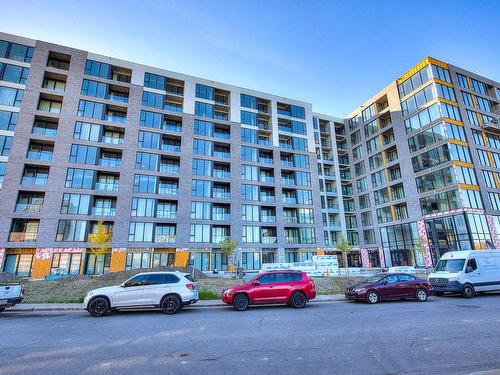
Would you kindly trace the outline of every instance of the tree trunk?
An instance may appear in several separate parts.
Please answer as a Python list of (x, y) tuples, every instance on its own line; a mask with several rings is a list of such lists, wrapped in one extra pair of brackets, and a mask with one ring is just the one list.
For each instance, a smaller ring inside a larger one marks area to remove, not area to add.
[(349, 275), (348, 270), (348, 262), (347, 255), (345, 255), (344, 258), (344, 266), (345, 274), (348, 278)]

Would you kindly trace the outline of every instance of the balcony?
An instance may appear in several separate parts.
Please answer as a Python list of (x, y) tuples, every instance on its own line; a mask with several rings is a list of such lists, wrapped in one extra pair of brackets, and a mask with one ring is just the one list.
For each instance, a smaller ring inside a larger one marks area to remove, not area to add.
[(99, 166), (108, 167), (120, 167), (121, 165), (121, 159), (108, 159), (103, 158), (99, 159)]
[(52, 160), (52, 152), (50, 151), (28, 151), (27, 153), (27, 157), (28, 159), (37, 160), (44, 160), (48, 161)]
[(164, 123), (163, 121), (162, 129), (166, 131), (178, 132), (182, 132), (182, 125), (176, 122), (166, 121)]
[(118, 183), (106, 182), (96, 182), (95, 185), (95, 190), (105, 191), (109, 191), (113, 192), (118, 190)]
[(273, 158), (259, 157), (259, 162), (265, 164), (273, 164)]
[(215, 150), (213, 151), (213, 155), (214, 157), (223, 158), (230, 158), (230, 152), (224, 151), (220, 151)]
[(124, 143), (124, 139), (123, 138), (113, 137), (104, 136), (101, 138), (101, 142), (108, 144), (110, 144), (119, 145)]
[(261, 221), (267, 223), (272, 223), (276, 222), (276, 216), (272, 215), (262, 215), (261, 217)]
[(297, 202), (296, 197), (288, 197), (284, 196), (282, 199), (283, 203), (290, 204), (296, 204)]
[(215, 199), (229, 200), (231, 197), (231, 196), (230, 192), (218, 191), (213, 191), (213, 193), (212, 197)]
[(166, 90), (167, 94), (179, 96), (183, 96), (183, 88), (178, 86), (172, 85), (167, 83), (165, 87), (165, 92)]
[(93, 207), (92, 210), (92, 215), (97, 216), (115, 216), (116, 214), (116, 208), (110, 207)]
[(282, 177), (281, 180), (282, 185), (295, 185), (295, 180), (292, 178), (286, 178)]
[(125, 94), (123, 94), (112, 92), (111, 91), (107, 97), (108, 101), (109, 100), (121, 103), (128, 103), (128, 96)]
[(260, 201), (265, 202), (275, 202), (275, 196), (271, 195), (261, 195), (260, 197)]
[(231, 177), (231, 175), (229, 171), (214, 169), (213, 172), (213, 177), (217, 178), (226, 179), (230, 179)]
[(162, 144), (161, 146), (161, 150), (164, 151), (176, 152), (180, 152), (181, 151), (181, 147), (180, 145), (166, 144)]
[(264, 244), (273, 244), (277, 243), (277, 237), (273, 236), (264, 236), (261, 238), (261, 242)]
[(274, 183), (275, 181), (274, 176), (265, 176), (261, 175), (260, 177), (260, 181), (262, 182), (269, 183)]
[(224, 139), (230, 139), (230, 133), (226, 132), (216, 132), (214, 131), (213, 135), (215, 138)]
[(125, 115), (107, 114), (105, 115), (104, 116), (104, 121), (111, 122), (119, 123), (122, 124), (126, 124), (126, 117)]
[(283, 160), (282, 158), (281, 162), (281, 166), (288, 167), (294, 167), (294, 163), (293, 160)]
[(21, 184), (26, 185), (35, 185), (42, 186), (47, 185), (48, 179), (48, 177), (35, 177), (23, 176), (21, 182)]
[(29, 213), (40, 213), (43, 205), (41, 204), (31, 204), (17, 203), (15, 208), (15, 212), (18, 213), (28, 214)]
[(154, 241), (157, 243), (175, 243), (176, 241), (176, 235), (158, 234), (156, 234), (155, 237)]
[(227, 213), (223, 214), (218, 213), (214, 213), (212, 219), (212, 220), (217, 221), (229, 221), (230, 219), (230, 214)]
[(258, 144), (264, 146), (272, 146), (272, 142), (270, 140), (266, 139), (258, 139)]
[(11, 242), (33, 242), (37, 240), (37, 233), (35, 232), (10, 232), (8, 241)]
[(164, 210), (157, 210), (157, 212), (156, 217), (162, 219), (176, 219), (176, 211)]
[(283, 222), (286, 223), (290, 223), (294, 224), (298, 223), (298, 220), (296, 216), (283, 216)]
[(174, 174), (178, 174), (180, 170), (180, 166), (179, 165), (165, 164), (160, 164), (160, 172)]

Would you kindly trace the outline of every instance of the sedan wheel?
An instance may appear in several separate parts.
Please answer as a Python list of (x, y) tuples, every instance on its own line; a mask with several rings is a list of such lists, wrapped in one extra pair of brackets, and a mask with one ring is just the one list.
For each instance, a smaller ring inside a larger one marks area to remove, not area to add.
[(167, 296), (163, 299), (161, 307), (163, 312), (166, 314), (173, 314), (177, 313), (180, 309), (181, 307), (181, 303), (179, 297), (175, 295), (170, 295), (168, 296)]
[(239, 294), (234, 297), (233, 304), (234, 308), (238, 311), (244, 311), (248, 308), (249, 304), (249, 300), (247, 296), (243, 294)]
[(108, 300), (102, 297), (97, 297), (92, 300), (89, 304), (88, 309), (89, 314), (93, 317), (100, 317), (107, 313), (109, 310), (109, 305)]
[(296, 292), (292, 295), (291, 300), (291, 306), (293, 306), (295, 308), (300, 308), (298, 309), (305, 307), (307, 300), (303, 292)]
[(375, 304), (375, 303), (379, 302), (379, 297), (377, 293), (373, 291), (369, 291), (367, 295), (367, 302), (371, 304)]
[(425, 302), (426, 301), (428, 297), (428, 293), (423, 289), (418, 289), (416, 292), (416, 297), (417, 301), (421, 302)]

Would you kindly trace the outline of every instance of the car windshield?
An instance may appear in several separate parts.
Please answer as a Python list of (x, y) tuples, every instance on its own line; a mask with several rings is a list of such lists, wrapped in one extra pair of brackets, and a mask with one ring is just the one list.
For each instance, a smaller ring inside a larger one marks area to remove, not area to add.
[(437, 265), (435, 269), (436, 271), (459, 272), (463, 270), (464, 262), (465, 264), (465, 259), (449, 259), (445, 260), (440, 260)]
[(364, 283), (373, 283), (378, 281), (384, 276), (379, 274), (378, 275), (374, 275), (367, 278), (362, 281)]

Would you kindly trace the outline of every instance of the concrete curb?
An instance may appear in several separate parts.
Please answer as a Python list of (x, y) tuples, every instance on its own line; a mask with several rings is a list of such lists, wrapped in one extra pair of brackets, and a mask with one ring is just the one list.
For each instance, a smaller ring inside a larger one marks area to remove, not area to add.
[[(4, 311), (9, 312), (23, 312), (52, 311), (84, 311), (82, 304), (19, 304)], [(218, 300), (202, 300), (189, 307), (191, 308), (203, 308), (224, 307), (228, 307), (228, 305)], [(310, 303), (312, 304), (344, 301), (345, 299), (343, 295), (320, 295)]]

